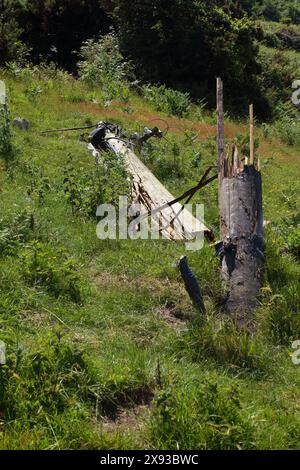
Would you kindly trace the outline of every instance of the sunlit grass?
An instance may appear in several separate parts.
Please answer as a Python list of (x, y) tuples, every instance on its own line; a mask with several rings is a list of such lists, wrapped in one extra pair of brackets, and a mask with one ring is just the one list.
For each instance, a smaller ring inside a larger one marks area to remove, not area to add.
[[(281, 252), (286, 228), (282, 221), (285, 216), (291, 220), (298, 211), (299, 147), (282, 145), (277, 139), (264, 139), (260, 130), (256, 131), (260, 141), (260, 154), (264, 185), (264, 218), (269, 221), (267, 241), (267, 271), (257, 316), (257, 332), (251, 337), (241, 335), (223, 320), (218, 260), (208, 243), (200, 252), (187, 252), (190, 263), (200, 282), (207, 311), (207, 318), (198, 318), (183, 287), (176, 264), (180, 256), (186, 252), (184, 242), (97, 240), (95, 219), (83, 213), (73, 213), (65, 197), (63, 182), (66, 163), (70, 154), (77, 175), (95, 171), (95, 162), (79, 138), (80, 132), (40, 135), (40, 130), (84, 125), (108, 118), (122, 125), (125, 131), (134, 132), (144, 125), (151, 125), (151, 118), (161, 117), (170, 124), (168, 141), (155, 141), (146, 148), (142, 159), (174, 194), (178, 195), (196, 183), (208, 166), (216, 161), (215, 144), (204, 132), (214, 135), (213, 114), (204, 114), (204, 126), (192, 115), (182, 120), (159, 113), (140, 96), (132, 94), (127, 105), (132, 113), (116, 102), (105, 108), (101, 102), (101, 90), (93, 90), (73, 79), (49, 78), (41, 80), (32, 77), (19, 79), (4, 76), (8, 89), (12, 117), (20, 116), (30, 120), (30, 129), (26, 132), (14, 129), (13, 138), (18, 157), (14, 166), (8, 171), (0, 160), (0, 230), (2, 246), (6, 247), (5, 230), (11, 229), (15, 214), (28, 214), (24, 228), (15, 227), (16, 243), (11, 252), (4, 248), (0, 255), (0, 336), (8, 345), (8, 367), (0, 369), (0, 448), (20, 449), (95, 448), (188, 448), (198, 444), (203, 448), (299, 448), (299, 367), (293, 365), (289, 356), (291, 341), (300, 337), (299, 316), (299, 265), (290, 254)], [(206, 224), (218, 232), (217, 183), (196, 195), (195, 201), (205, 203)], [(220, 415), (229, 390), (236, 390), (237, 401), (225, 409), (213, 433), (204, 429), (216, 409)], [(177, 420), (160, 427), (163, 412), (159, 400), (166, 395)], [(34, 262), (33, 243), (40, 243), (39, 261), (34, 278), (29, 277), (28, 268)], [(227, 118), (228, 135), (246, 131), (247, 122), (236, 123)], [(205, 405), (205, 381), (217, 387)], [(124, 411), (135, 414), (136, 419), (121, 422)], [(66, 294), (75, 287), (82, 293), (82, 298)], [(72, 268), (68, 269), (61, 255), (72, 261)], [(178, 436), (178, 423), (185, 419), (185, 425)], [(42, 91), (34, 95), (37, 84)], [(191, 427), (195, 435), (191, 440)]]

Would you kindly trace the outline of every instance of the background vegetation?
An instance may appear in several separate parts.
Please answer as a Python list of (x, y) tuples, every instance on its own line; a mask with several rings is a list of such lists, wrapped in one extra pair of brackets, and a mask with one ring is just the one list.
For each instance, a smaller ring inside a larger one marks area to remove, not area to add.
[[(95, 40), (108, 33), (113, 28), (119, 43), (121, 53), (132, 65), (131, 81), (134, 81), (133, 72), (140, 81), (163, 85), (190, 93), (194, 100), (205, 98), (210, 107), (215, 105), (214, 80), (217, 75), (221, 75), (226, 85), (227, 108), (236, 114), (246, 113), (246, 99), (254, 100), (257, 114), (263, 120), (273, 119), (279, 104), (285, 102), (291, 86), (289, 68), (293, 63), (285, 54), (285, 62), (275, 56), (275, 63), (281, 62), (276, 72), (281, 83), (272, 81), (273, 64), (258, 52), (262, 44), (282, 50), (299, 50), (300, 39), (297, 27), (300, 21), (300, 8), (297, 1), (241, 0), (237, 1), (205, 0), (153, 0), (137, 1), (129, 5), (125, 0), (78, 0), (72, 1), (50, 0), (43, 2), (36, 0), (2, 0), (0, 6), (0, 60), (3, 65), (10, 60), (24, 64), (28, 59), (32, 62), (51, 61), (73, 73), (77, 74), (77, 64), (80, 57), (80, 50), (84, 41)], [(92, 53), (92, 42), (87, 42), (85, 51)], [(72, 34), (65, 33), (72, 30)]]

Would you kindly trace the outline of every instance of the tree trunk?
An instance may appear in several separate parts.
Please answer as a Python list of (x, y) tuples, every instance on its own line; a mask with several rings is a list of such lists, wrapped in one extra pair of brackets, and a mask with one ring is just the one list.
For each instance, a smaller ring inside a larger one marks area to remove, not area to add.
[(238, 327), (252, 321), (252, 313), (257, 304), (257, 298), (261, 285), (264, 256), (263, 251), (263, 225), (261, 175), (253, 166), (245, 166), (243, 170), (235, 175), (220, 178), (219, 200), (221, 224), (221, 233), (224, 249), (222, 264), (222, 273), (227, 292), (227, 301), (226, 306), (227, 312), (237, 321)]
[(239, 327), (250, 324), (253, 318), (253, 311), (257, 304), (257, 298), (261, 287), (264, 258), (263, 248), (262, 182), (260, 172), (254, 167), (254, 134), (253, 105), (250, 106), (250, 166), (245, 158), (245, 164), (239, 160), (237, 147), (233, 144), (231, 153), (226, 159), (224, 140), (223, 89), (222, 79), (217, 79), (218, 140), (219, 196), (220, 228), (223, 245), (222, 274), (227, 296), (226, 309), (228, 313), (236, 322)]

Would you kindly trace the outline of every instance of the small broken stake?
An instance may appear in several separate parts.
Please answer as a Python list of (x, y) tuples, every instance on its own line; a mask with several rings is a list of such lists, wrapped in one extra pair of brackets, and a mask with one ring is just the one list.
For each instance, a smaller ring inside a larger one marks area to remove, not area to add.
[(202, 313), (205, 313), (205, 308), (201, 291), (196, 275), (190, 270), (186, 256), (181, 256), (179, 262), (179, 268), (187, 291), (196, 308)]

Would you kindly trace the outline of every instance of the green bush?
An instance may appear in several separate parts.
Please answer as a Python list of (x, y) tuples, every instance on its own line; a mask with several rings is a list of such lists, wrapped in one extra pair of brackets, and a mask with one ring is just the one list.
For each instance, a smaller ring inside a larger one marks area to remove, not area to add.
[(299, 124), (291, 117), (287, 116), (283, 116), (280, 120), (276, 122), (275, 129), (275, 131), (279, 137), (282, 141), (283, 142), (291, 146), (293, 146), (298, 142), (299, 128)]
[(111, 32), (105, 36), (101, 36), (99, 40), (89, 40), (84, 42), (80, 50), (80, 54), (81, 60), (78, 64), (80, 79), (93, 86), (100, 85), (104, 93), (104, 101), (118, 98), (124, 101), (128, 100), (129, 92), (127, 84), (127, 79), (131, 72), (130, 65), (125, 60), (119, 48), (118, 38), (115, 33)]
[(8, 358), (7, 365), (2, 371), (2, 386), (3, 392), (0, 397), (0, 408), (7, 420), (18, 419), (24, 419), (33, 420), (38, 419), (39, 408), (44, 413), (53, 413), (62, 412), (69, 406), (79, 390), (84, 395), (88, 381), (85, 371), (85, 365), (82, 351), (78, 350), (62, 340), (59, 333), (53, 335), (49, 333), (48, 337), (39, 339), (32, 351), (14, 350), (14, 343), (8, 344)]
[(206, 382), (195, 378), (192, 382), (191, 380), (178, 383), (171, 383), (158, 393), (154, 401), (151, 416), (150, 426), (153, 445), (158, 449), (176, 450), (195, 449), (223, 450), (236, 449), (248, 449), (253, 447), (251, 431), (251, 426), (240, 417), (240, 403), (237, 389), (234, 384), (228, 387), (217, 383), (214, 379)]
[(300, 224), (297, 225), (297, 226), (291, 229), (289, 235), (288, 233), (287, 242), (287, 248), (299, 261), (300, 259)]
[(56, 63), (52, 62), (48, 63), (42, 62), (36, 65), (33, 65), (29, 63), (23, 64), (21, 65), (13, 61), (6, 64), (5, 73), (17, 80), (24, 82), (27, 86), (26, 91), (30, 85), (37, 85), (41, 81), (46, 82), (45, 87), (47, 90), (52, 89), (54, 85), (54, 81), (60, 85), (64, 83), (70, 83), (74, 80), (72, 76), (68, 74), (68, 72), (59, 68)]
[[(295, 78), (295, 65), (291, 59), (281, 50), (276, 50), (275, 53), (267, 47), (260, 47), (259, 59), (262, 69), (262, 71), (258, 78), (260, 88), (262, 91), (268, 102), (270, 111), (268, 116), (265, 117), (268, 119), (279, 119), (283, 118), (287, 111), (283, 105), (283, 103), (291, 103), (291, 85)], [(290, 105), (289, 115), (292, 108)]]
[(43, 90), (40, 85), (39, 83), (33, 82), (26, 88), (25, 93), (25, 94), (30, 102), (34, 104), (35, 104), (38, 102), (38, 98), (40, 97), (43, 92)]
[(9, 61), (14, 60), (14, 61), (22, 64), (26, 60), (30, 50), (31, 49), (20, 40), (22, 30), (16, 18), (17, 14), (17, 10), (13, 4), (20, 3), (4, 0), (1, 2), (0, 21), (0, 62), (2, 65)]
[(177, 143), (173, 143), (170, 139), (168, 151), (165, 145), (160, 142), (158, 144), (154, 141), (148, 141), (144, 146), (142, 150), (142, 154), (144, 158), (147, 165), (160, 181), (169, 181), (175, 178), (183, 178), (185, 174), (183, 165), (182, 164), (181, 153), (181, 149)]
[(285, 47), (296, 50), (296, 51), (300, 51), (300, 35), (295, 29), (290, 27), (291, 28), (284, 28), (277, 32), (277, 36), (279, 40)]
[(156, 110), (162, 112), (180, 117), (183, 117), (187, 115), (190, 109), (191, 105), (191, 101), (190, 97), (188, 93), (183, 93), (179, 91), (168, 88), (164, 85), (158, 86), (147, 85), (143, 87), (145, 97), (149, 102), (153, 103)]
[[(47, 448), (52, 441), (55, 447), (71, 448), (75, 449), (88, 447), (92, 448), (100, 445), (101, 437), (97, 438), (90, 421), (91, 415), (88, 403), (88, 389), (92, 379), (85, 361), (84, 352), (63, 338), (59, 330), (54, 333), (36, 338), (32, 349), (18, 347), (14, 340), (12, 335), (6, 335), (5, 340), (7, 347), (7, 364), (0, 368), (0, 410), (1, 418), (5, 424), (5, 432), (1, 436), (0, 445), (8, 439), (7, 448)], [(4, 338), (0, 331), (0, 339)]]

